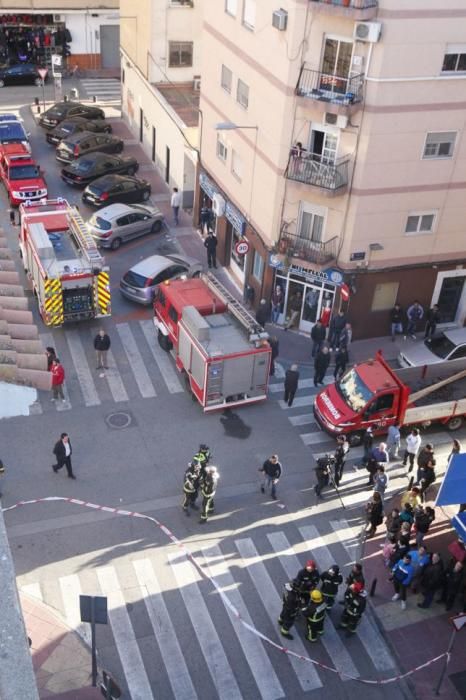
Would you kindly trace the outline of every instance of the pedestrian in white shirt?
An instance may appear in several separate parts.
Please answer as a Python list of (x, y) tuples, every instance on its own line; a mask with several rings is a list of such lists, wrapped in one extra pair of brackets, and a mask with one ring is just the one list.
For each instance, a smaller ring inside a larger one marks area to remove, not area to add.
[(406, 447), (402, 465), (406, 467), (409, 459), (409, 465), (408, 474), (412, 471), (414, 466), (414, 462), (421, 445), (421, 438), (419, 434), (419, 430), (415, 428), (410, 432), (406, 439)]
[(178, 216), (182, 200), (181, 197), (181, 193), (179, 192), (177, 187), (173, 187), (173, 192), (171, 198), (171, 205), (173, 213), (175, 226), (178, 226), (179, 220)]

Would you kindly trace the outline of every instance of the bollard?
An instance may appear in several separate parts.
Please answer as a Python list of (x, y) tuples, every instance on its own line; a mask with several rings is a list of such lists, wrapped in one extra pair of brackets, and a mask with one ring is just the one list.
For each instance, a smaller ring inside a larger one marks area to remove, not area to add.
[(37, 106), (39, 106), (40, 101), (38, 97), (36, 97), (38, 96), (34, 97), (34, 104)]
[(70, 101), (69, 100), (68, 96), (66, 93), (63, 97), (63, 101), (66, 102)]
[(93, 103), (96, 103), (97, 101), (97, 96), (95, 95), (93, 95)]
[(41, 113), (41, 109), (40, 105), (37, 105), (36, 111), (38, 115), (39, 114)]
[(372, 597), (376, 594), (375, 593), (377, 582), (377, 578), (374, 578), (371, 585), (370, 592), (370, 597)]

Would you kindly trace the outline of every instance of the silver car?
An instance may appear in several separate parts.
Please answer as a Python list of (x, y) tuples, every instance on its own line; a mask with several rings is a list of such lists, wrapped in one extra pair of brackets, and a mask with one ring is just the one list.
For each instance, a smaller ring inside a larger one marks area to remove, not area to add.
[(422, 341), (411, 344), (401, 351), (398, 356), (398, 362), (401, 367), (407, 367), (428, 365), (458, 359), (462, 359), (466, 358), (466, 328), (458, 329), (446, 330)]
[(197, 277), (202, 271), (202, 264), (193, 258), (178, 254), (171, 254), (166, 256), (156, 255), (151, 256), (134, 265), (122, 278), (120, 282), (120, 290), (123, 296), (138, 303), (146, 305), (151, 304), (158, 290), (158, 286), (167, 280), (183, 277)]
[(88, 230), (96, 241), (97, 245), (104, 248), (118, 249), (122, 243), (134, 238), (150, 233), (158, 233), (162, 229), (164, 217), (162, 213), (156, 206), (148, 205), (128, 205), (121, 203), (116, 203), (101, 209), (91, 217), (87, 223)]

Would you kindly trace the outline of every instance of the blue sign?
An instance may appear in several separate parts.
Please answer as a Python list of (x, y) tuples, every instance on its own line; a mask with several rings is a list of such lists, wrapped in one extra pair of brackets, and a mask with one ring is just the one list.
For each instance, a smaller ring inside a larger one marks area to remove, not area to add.
[(341, 286), (343, 283), (343, 274), (338, 270), (334, 268), (329, 268), (324, 271), (328, 278), (328, 280), (337, 286)]
[(228, 201), (225, 208), (225, 215), (237, 232), (242, 236), (244, 236), (246, 229), (246, 221), (234, 206)]
[(202, 189), (208, 196), (212, 201), (214, 196), (218, 191), (212, 182), (205, 173), (200, 173), (199, 178), (199, 183)]

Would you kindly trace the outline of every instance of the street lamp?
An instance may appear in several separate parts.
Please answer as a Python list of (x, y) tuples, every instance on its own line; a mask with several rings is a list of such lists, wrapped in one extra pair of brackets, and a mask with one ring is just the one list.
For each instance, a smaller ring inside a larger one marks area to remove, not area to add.
[(234, 130), (241, 129), (253, 129), (258, 130), (258, 126), (238, 125), (232, 122), (228, 121), (226, 122), (222, 122), (215, 124), (215, 130), (220, 131)]

